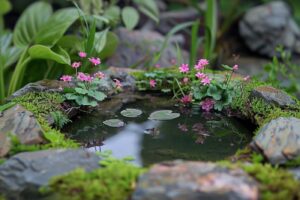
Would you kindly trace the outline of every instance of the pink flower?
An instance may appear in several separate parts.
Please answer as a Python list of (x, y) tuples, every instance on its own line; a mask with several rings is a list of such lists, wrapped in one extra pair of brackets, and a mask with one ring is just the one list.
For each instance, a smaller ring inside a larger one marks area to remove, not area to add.
[(156, 85), (156, 81), (153, 79), (152, 79), (149, 81), (150, 87), (154, 88)]
[(209, 61), (206, 59), (201, 59), (199, 60), (197, 65), (195, 65), (195, 69), (197, 70), (201, 70), (205, 68), (205, 66), (209, 64)]
[(64, 75), (59, 79), (65, 82), (69, 82), (72, 81), (72, 76), (66, 75)]
[(122, 85), (120, 81), (118, 79), (114, 79), (116, 89), (122, 89)]
[(182, 64), (179, 68), (180, 72), (185, 73), (189, 72), (189, 68), (188, 64)]
[(197, 72), (195, 76), (199, 79), (205, 79), (203, 78), (207, 77), (204, 73), (198, 72)]
[(73, 62), (72, 64), (72, 68), (76, 68), (75, 69), (80, 67), (81, 66), (81, 62)]
[(201, 83), (204, 85), (209, 85), (211, 81), (211, 79), (207, 76), (206, 76), (202, 79)]
[(99, 65), (100, 63), (101, 65), (101, 61), (100, 58), (96, 58), (92, 57), (93, 58), (89, 58), (89, 61), (95, 66)]
[(155, 67), (156, 68), (160, 68), (161, 67), (160, 64), (156, 64)]
[(192, 102), (192, 98), (191, 95), (184, 95), (180, 100), (180, 102), (184, 104), (188, 104)]
[(84, 58), (88, 55), (86, 53), (81, 51), (81, 52), (78, 53), (78, 55), (82, 58)]
[(250, 76), (248, 76), (250, 75), (246, 76), (242, 79), (245, 81), (246, 81), (250, 80)]
[(234, 70), (232, 71), (237, 71), (239, 67), (237, 66), (239, 65), (234, 65), (232, 69)]
[(105, 74), (99, 71), (93, 75), (95, 76), (93, 77), (101, 79), (105, 77)]
[(213, 99), (209, 98), (205, 99), (205, 100), (201, 102), (201, 108), (207, 112), (208, 112), (212, 109), (213, 109), (215, 102)]
[(188, 77), (184, 77), (182, 80), (183, 83), (186, 84), (189, 82), (189, 78)]
[(93, 79), (94, 78), (89, 75), (87, 75), (81, 72), (79, 72), (77, 76), (77, 79), (81, 80), (79, 81), (91, 82)]

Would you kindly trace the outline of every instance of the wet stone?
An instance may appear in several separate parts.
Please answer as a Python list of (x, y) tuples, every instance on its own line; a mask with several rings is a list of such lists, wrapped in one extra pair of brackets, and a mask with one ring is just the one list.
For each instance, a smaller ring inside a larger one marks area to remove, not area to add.
[(258, 199), (258, 186), (254, 180), (248, 176), (245, 172), (240, 169), (230, 169), (219, 166), (213, 163), (197, 162), (193, 162), (173, 161), (154, 165), (148, 172), (140, 177), (135, 191), (132, 198), (134, 200), (172, 200), (183, 199), (187, 200), (208, 199), (225, 199), (231, 200), (236, 199), (253, 200)]
[(79, 167), (85, 169), (86, 171), (90, 171), (99, 167), (100, 157), (93, 153), (90, 153), (79, 149), (75, 150), (64, 150), (48, 150), (33, 152), (21, 153), (12, 157), (0, 166), (0, 193), (6, 195), (10, 199), (36, 199), (39, 195), (39, 188), (46, 185), (52, 177), (64, 174)]
[(0, 139), (1, 137), (0, 146), (0, 156), (6, 155), (10, 149), (10, 143), (9, 134), (12, 134), (16, 136), (21, 144), (39, 144), (44, 142), (42, 129), (35, 118), (32, 113), (28, 111), (20, 105), (15, 105), (15, 106), (5, 111), (2, 117), (0, 117)]
[(300, 119), (295, 118), (291, 117), (287, 118), (281, 117), (270, 122), (262, 127), (255, 138), (253, 140), (251, 144), (252, 147), (262, 152), (265, 157), (273, 164), (279, 164), (284, 163), (289, 160), (296, 158), (300, 156)]
[(296, 103), (288, 94), (281, 90), (268, 86), (260, 86), (256, 88), (251, 92), (251, 97), (254, 98), (256, 98), (264, 100), (266, 103), (273, 104), (283, 107), (292, 105)]

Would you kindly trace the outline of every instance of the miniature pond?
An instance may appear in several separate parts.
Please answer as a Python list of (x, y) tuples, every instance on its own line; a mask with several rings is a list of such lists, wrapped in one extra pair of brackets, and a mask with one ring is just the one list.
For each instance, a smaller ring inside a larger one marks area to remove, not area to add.
[[(134, 160), (134, 163), (141, 166), (147, 166), (158, 162), (177, 159), (211, 161), (221, 160), (232, 155), (239, 149), (245, 146), (251, 141), (253, 130), (250, 126), (237, 118), (227, 117), (219, 113), (206, 113), (199, 110), (199, 108), (181, 108), (173, 106), (166, 106), (170, 104), (169, 99), (159, 97), (147, 98), (123, 105), (120, 109), (113, 107), (117, 111), (113, 113), (101, 111), (94, 112), (73, 120), (73, 124), (65, 129), (69, 137), (81, 143), (83, 147), (91, 151), (102, 151), (110, 150), (115, 157), (120, 158), (131, 156)], [(180, 113), (179, 117), (174, 119), (161, 121), (148, 119), (150, 114), (159, 110), (171, 110), (175, 113)], [(142, 114), (135, 118), (123, 117), (120, 112), (128, 108), (132, 108), (141, 110)], [(119, 119), (125, 123), (123, 127), (116, 128), (105, 125), (103, 122), (109, 119)]]

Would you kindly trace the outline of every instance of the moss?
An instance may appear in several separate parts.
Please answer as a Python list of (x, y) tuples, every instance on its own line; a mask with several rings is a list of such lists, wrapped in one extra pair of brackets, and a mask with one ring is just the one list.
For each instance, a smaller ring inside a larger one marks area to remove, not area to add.
[(123, 200), (130, 196), (134, 189), (136, 181), (139, 175), (145, 171), (143, 168), (137, 167), (131, 164), (124, 160), (119, 160), (112, 158), (108, 158), (101, 162), (101, 168), (95, 170), (90, 172), (86, 172), (82, 169), (77, 169), (67, 174), (62, 176), (56, 177), (49, 182), (49, 187), (42, 189), (42, 193), (51, 194), (57, 199), (74, 200), (79, 200), (83, 199), (88, 200)]

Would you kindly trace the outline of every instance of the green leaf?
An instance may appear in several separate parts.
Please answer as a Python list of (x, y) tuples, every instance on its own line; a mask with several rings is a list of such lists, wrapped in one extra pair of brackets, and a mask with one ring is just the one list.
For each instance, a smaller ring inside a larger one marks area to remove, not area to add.
[(78, 36), (74, 35), (66, 35), (62, 37), (61, 37), (59, 41), (58, 41), (56, 45), (57, 45), (65, 49), (76, 50), (74, 51), (79, 51), (83, 49), (84, 49), (83, 44), (83, 42)]
[(128, 108), (126, 109), (122, 111), (121, 110), (121, 115), (125, 117), (134, 118), (140, 116), (142, 113), (142, 111), (138, 109), (134, 109)]
[(135, 3), (139, 5), (139, 10), (147, 16), (157, 23), (159, 22), (159, 10), (155, 1), (153, 0), (146, 0), (148, 1), (142, 0), (134, 0)]
[(205, 52), (205, 58), (210, 59), (212, 58), (215, 47), (216, 42), (217, 38), (217, 25), (218, 19), (217, 4), (217, 0), (206, 0), (206, 3), (207, 7), (205, 13), (205, 38), (204, 45), (205, 49), (204, 54)]
[(104, 17), (105, 17), (110, 20), (110, 22), (114, 24), (118, 22), (120, 19), (120, 14), (121, 12), (119, 7), (117, 6), (110, 6), (110, 7), (106, 9), (104, 13)]
[(0, 15), (4, 15), (10, 11), (11, 9), (11, 5), (10, 1), (6, 0), (0, 0), (0, 6), (1, 4), (0, 9)]
[(104, 48), (106, 44), (107, 40), (108, 30), (109, 30), (108, 28), (103, 31), (95, 33), (95, 36), (94, 47), (97, 53), (100, 53)]
[(88, 91), (88, 95), (94, 98), (99, 101), (103, 101), (107, 96), (102, 92), (98, 91)]
[(52, 9), (50, 5), (50, 4), (43, 2), (40, 1), (33, 4), (26, 9), (18, 20), (14, 30), (13, 40), (15, 45), (22, 48), (27, 46), (31, 44), (41, 27), (47, 25), (47, 21), (51, 15), (52, 13)]
[(180, 114), (178, 113), (173, 113), (172, 110), (158, 110), (160, 111), (156, 111), (152, 113), (151, 113), (148, 119), (151, 120), (170, 120), (180, 117)]
[(75, 100), (79, 97), (77, 95), (70, 93), (66, 93), (68, 94), (65, 94), (66, 99), (69, 100)]
[(122, 127), (126, 124), (124, 122), (118, 119), (111, 119), (103, 121), (103, 125), (104, 124), (108, 126), (118, 128), (118, 127)]
[(126, 28), (130, 30), (134, 29), (134, 27), (138, 24), (139, 20), (139, 15), (135, 8), (127, 6), (128, 7), (123, 8), (122, 12), (121, 16), (122, 14), (122, 18), (124, 25), (125, 23)]
[(230, 66), (226, 65), (222, 64), (224, 65), (220, 65), (226, 70), (232, 71), (232, 68)]
[(219, 101), (222, 97), (219, 90), (218, 90), (216, 86), (212, 85), (210, 85), (207, 91), (207, 95), (211, 96), (212, 98), (213, 96), (213, 99), (218, 101), (218, 99)]
[(38, 44), (42, 44), (48, 46), (52, 46), (63, 36), (66, 31), (79, 17), (77, 10), (74, 8), (64, 8), (66, 9), (61, 9), (53, 14), (50, 18), (41, 28), (37, 34), (35, 41)]
[(59, 46), (52, 49), (49, 48), (49, 47), (41, 45), (35, 45), (30, 48), (29, 48), (28, 52), (31, 58), (38, 59), (46, 59), (53, 60), (61, 64), (66, 64), (70, 65), (70, 58), (67, 52)]
[(88, 94), (89, 91), (88, 90), (76, 87), (75, 90), (77, 93), (81, 94), (85, 95), (83, 94)]
[(119, 39), (117, 35), (116, 34), (112, 32), (108, 32), (107, 37), (106, 43), (104, 47), (100, 53), (99, 56), (100, 58), (104, 59), (113, 55), (115, 52), (117, 48), (119, 43)]
[(146, 8), (144, 7), (139, 7), (139, 10), (144, 14), (154, 21), (154, 22), (159, 23), (159, 20), (158, 16), (153, 13)]
[(214, 105), (214, 109), (218, 111), (222, 111), (223, 107), (224, 107), (222, 103), (222, 102), (217, 101)]

